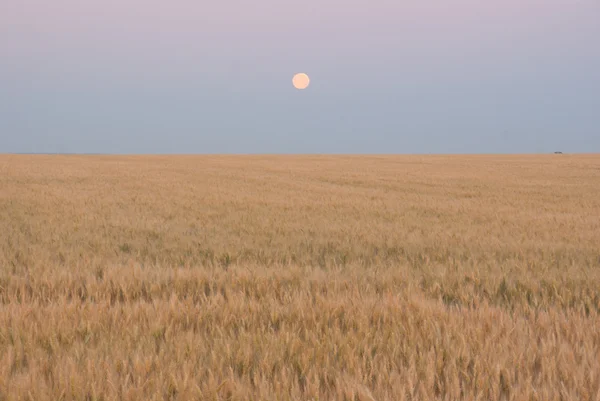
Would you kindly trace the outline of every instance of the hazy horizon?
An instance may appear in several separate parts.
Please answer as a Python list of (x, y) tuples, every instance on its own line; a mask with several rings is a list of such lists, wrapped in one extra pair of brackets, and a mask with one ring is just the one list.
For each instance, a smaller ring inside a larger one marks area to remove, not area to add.
[[(156, 1), (127, 0), (84, 3), (73, 0), (60, 0), (50, 3), (7, 0), (0, 7), (0, 153), (133, 154), (473, 154), (600, 153), (600, 31), (600, 1), (533, 0), (484, 3), (474, 0), (457, 0), (451, 3), (425, 2), (313, 0), (292, 4), (271, 0), (200, 3), (184, 0), (173, 6)], [(292, 75), (298, 72), (308, 73), (312, 84), (302, 92), (291, 87)]]

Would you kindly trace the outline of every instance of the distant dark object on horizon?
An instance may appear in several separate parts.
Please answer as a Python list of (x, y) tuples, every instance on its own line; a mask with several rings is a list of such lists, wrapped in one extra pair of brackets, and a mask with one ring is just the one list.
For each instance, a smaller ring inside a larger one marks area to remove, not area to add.
[(563, 152), (559, 151), (555, 151), (554, 154), (563, 154)]

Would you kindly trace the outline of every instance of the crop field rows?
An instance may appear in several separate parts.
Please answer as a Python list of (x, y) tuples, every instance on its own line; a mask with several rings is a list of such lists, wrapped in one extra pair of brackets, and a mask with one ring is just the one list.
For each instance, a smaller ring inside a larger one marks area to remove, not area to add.
[(130, 156), (0, 155), (0, 400), (379, 400), (600, 400), (600, 155), (329, 156)]

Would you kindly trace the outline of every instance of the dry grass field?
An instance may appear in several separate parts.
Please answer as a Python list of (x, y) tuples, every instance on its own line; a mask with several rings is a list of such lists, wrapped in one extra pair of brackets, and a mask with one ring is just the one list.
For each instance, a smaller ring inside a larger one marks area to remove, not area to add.
[(480, 400), (600, 400), (600, 155), (468, 156), (46, 156), (0, 155), (0, 400)]

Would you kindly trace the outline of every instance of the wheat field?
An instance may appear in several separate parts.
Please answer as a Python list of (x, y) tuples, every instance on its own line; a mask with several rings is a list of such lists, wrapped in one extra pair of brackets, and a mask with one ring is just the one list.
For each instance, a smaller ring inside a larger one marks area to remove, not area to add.
[(449, 400), (600, 400), (600, 155), (356, 156), (120, 156), (0, 155), (0, 400)]

